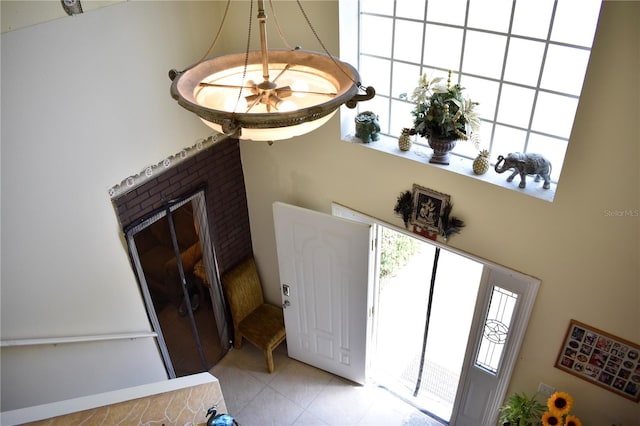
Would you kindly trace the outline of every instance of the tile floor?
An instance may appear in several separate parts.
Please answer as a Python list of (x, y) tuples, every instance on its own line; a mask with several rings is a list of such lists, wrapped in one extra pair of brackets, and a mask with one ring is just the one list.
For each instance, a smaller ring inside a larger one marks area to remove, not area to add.
[(275, 373), (267, 373), (262, 352), (246, 342), (240, 350), (232, 349), (210, 372), (219, 379), (228, 411), (234, 416), (240, 426), (265, 425), (388, 425), (438, 426), (442, 425), (385, 390), (375, 386), (359, 386), (333, 375), (287, 357), (286, 344), (281, 345), (274, 353)]

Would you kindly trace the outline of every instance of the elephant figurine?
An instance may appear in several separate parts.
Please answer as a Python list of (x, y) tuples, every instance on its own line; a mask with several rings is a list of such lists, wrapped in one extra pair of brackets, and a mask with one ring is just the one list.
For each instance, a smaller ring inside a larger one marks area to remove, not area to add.
[(519, 187), (524, 189), (526, 185), (526, 175), (535, 175), (535, 181), (538, 182), (541, 178), (544, 179), (543, 189), (550, 189), (550, 176), (552, 168), (551, 162), (541, 155), (532, 153), (532, 154), (516, 152), (514, 153), (509, 153), (506, 158), (501, 155), (498, 156), (498, 160), (494, 168), (497, 173), (502, 173), (510, 169), (515, 169), (511, 175), (507, 178), (507, 182), (511, 182), (514, 178), (516, 174), (520, 175), (521, 179)]

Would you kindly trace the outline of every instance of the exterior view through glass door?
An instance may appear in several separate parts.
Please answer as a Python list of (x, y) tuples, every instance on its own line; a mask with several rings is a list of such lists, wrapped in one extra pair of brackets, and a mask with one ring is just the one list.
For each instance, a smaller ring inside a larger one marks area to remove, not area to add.
[[(375, 276), (383, 275), (389, 279), (376, 279), (370, 288), (372, 304), (369, 310), (370, 333), (367, 345), (367, 382), (378, 383), (397, 393), (443, 422), (458, 426), (471, 426), (497, 424), (499, 408), (505, 396), (540, 284), (540, 280), (421, 237), (336, 203), (332, 203), (333, 215), (359, 222), (371, 224), (376, 231)], [(419, 355), (418, 371), (410, 385), (404, 384), (403, 374), (411, 371)], [(385, 238), (381, 232), (390, 231)]]
[(379, 225), (377, 239), (379, 258), (377, 270), (378, 284), (375, 293), (376, 300), (371, 367), (371, 376), (375, 382), (437, 418), (448, 423), (451, 418), (466, 352), (479, 287), (482, 279), (483, 265), (473, 260), (439, 248), (409, 235)]

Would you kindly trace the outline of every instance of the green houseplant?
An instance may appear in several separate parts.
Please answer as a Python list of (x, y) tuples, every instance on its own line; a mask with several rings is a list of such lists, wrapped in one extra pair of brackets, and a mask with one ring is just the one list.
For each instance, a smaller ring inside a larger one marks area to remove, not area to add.
[(449, 164), (449, 152), (453, 149), (457, 140), (472, 140), (476, 146), (478, 142), (473, 133), (479, 131), (480, 123), (476, 110), (477, 102), (472, 101), (465, 95), (463, 87), (458, 84), (451, 85), (451, 72), (449, 71), (446, 86), (442, 84), (443, 77), (436, 77), (430, 80), (425, 73), (420, 77), (418, 85), (410, 96), (405, 93), (401, 94), (400, 98), (416, 104), (412, 112), (414, 123), (412, 132), (428, 139), (430, 147), (435, 151), (430, 162), (440, 164)]
[(500, 421), (502, 425), (517, 426), (536, 426), (541, 424), (541, 416), (547, 407), (536, 400), (536, 395), (529, 396), (524, 393), (515, 393), (506, 400), (505, 404), (500, 407)]

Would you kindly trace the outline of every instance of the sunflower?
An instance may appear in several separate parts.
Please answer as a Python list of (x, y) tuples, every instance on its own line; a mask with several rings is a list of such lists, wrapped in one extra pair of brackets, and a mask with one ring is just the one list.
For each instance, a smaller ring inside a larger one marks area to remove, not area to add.
[(562, 421), (560, 417), (548, 411), (543, 414), (541, 421), (542, 419), (542, 425), (545, 426), (560, 426), (562, 425)]
[(565, 420), (564, 426), (582, 426), (580, 419), (572, 415), (568, 415)]
[(568, 393), (564, 392), (556, 392), (548, 399), (547, 404), (549, 411), (556, 415), (561, 416), (568, 414), (573, 404), (573, 399)]

